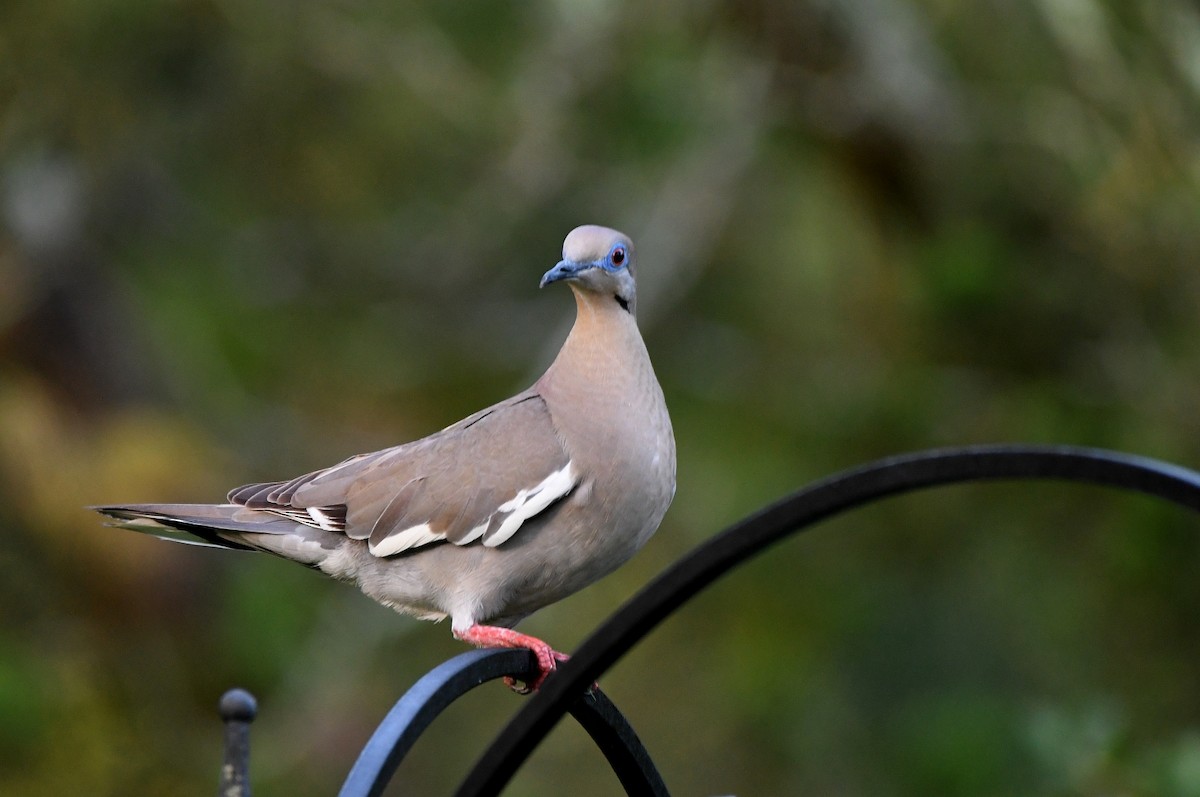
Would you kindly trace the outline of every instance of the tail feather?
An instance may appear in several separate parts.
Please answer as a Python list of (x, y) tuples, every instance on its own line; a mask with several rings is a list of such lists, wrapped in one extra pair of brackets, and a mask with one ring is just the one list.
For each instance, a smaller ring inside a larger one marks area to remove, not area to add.
[(294, 522), (264, 514), (258, 517), (248, 518), (244, 507), (231, 504), (137, 504), (93, 506), (89, 508), (115, 521), (109, 525), (133, 530), (175, 542), (212, 547), (245, 550), (260, 550), (239, 540), (240, 533), (271, 534), (286, 534), (295, 528)]

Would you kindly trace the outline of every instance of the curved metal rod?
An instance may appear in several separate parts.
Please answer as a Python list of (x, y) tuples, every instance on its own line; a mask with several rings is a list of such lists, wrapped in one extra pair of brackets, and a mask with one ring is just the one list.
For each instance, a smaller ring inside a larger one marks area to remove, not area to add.
[(570, 712), (600, 749), (629, 796), (633, 797), (668, 797), (669, 793), (651, 758), (627, 720), (609, 699), (597, 687), (588, 691), (571, 706)]
[(734, 525), (686, 555), (639, 592), (586, 639), (571, 658), (543, 686), (498, 735), (457, 790), (459, 797), (498, 794), (581, 692), (678, 607), (733, 568), (771, 544), (837, 514), (886, 497), (933, 486), (985, 480), (1016, 479), (1067, 480), (1142, 492), (1200, 512), (1200, 473), (1153, 459), (1105, 450), (1060, 446), (990, 445), (924, 451), (882, 459), (820, 480)]
[[(384, 718), (363, 749), (339, 792), (340, 797), (380, 796), (403, 758), (431, 722), (454, 701), (476, 687), (490, 680), (506, 676), (524, 677), (536, 670), (536, 657), (528, 650), (485, 649), (465, 652), (431, 670), (406, 692)], [(647, 752), (627, 721), (603, 693), (596, 689), (573, 701), (569, 709), (599, 747), (629, 794), (665, 796), (667, 791)]]
[(530, 671), (533, 657), (532, 651), (487, 649), (466, 652), (443, 663), (427, 673), (403, 695), (384, 718), (359, 755), (339, 793), (340, 797), (379, 796), (390, 780), (400, 762), (430, 723), (455, 700), (482, 683), (508, 675), (522, 675)]

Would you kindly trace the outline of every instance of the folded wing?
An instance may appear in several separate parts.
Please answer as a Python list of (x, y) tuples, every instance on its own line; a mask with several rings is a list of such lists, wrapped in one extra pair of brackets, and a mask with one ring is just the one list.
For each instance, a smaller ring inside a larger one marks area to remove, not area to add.
[(501, 545), (515, 535), (523, 523), (568, 495), (579, 482), (568, 453), (563, 447), (543, 398), (531, 390), (471, 416), (438, 433), (404, 445), (351, 458), (335, 466), (301, 476), (290, 481), (247, 485), (229, 492), (229, 502), (275, 514), (312, 527), (341, 532), (353, 539), (366, 540), (372, 554), (384, 558), (434, 543)]

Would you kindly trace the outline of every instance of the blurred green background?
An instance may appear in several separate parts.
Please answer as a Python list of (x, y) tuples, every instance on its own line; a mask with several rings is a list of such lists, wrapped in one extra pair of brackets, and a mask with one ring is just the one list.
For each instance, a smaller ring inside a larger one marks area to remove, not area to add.
[[(186, 548), (103, 528), (86, 503), (217, 500), (234, 484), (285, 477), (431, 432), (530, 383), (557, 350), (574, 312), (566, 290), (536, 290), (570, 228), (591, 221), (626, 230), (640, 246), (641, 325), (673, 414), (679, 453), (679, 494), (658, 536), (622, 571), (521, 625), (568, 652), (638, 587), (724, 525), (813, 479), (882, 455), (939, 445), (1002, 440), (1103, 445), (1200, 466), (1200, 318), (1200, 12), (1187, 0), (798, 0), (794, 2), (383, 2), (11, 0), (0, 9), (0, 794), (211, 794), (221, 755), (216, 699), (233, 684), (258, 694), (252, 777), (260, 795), (331, 795), (386, 708), (423, 672), (464, 648), (441, 627), (399, 617), (346, 586), (274, 558)], [(986, 485), (912, 495), (832, 522), (753, 561), (679, 612), (602, 679), (680, 795), (1200, 795), (1200, 521), (1146, 499), (1063, 485)], [(446, 794), (522, 700), (496, 684), (472, 694), (434, 726), (399, 772), (396, 793)], [(619, 784), (569, 720), (535, 754), (509, 790), (516, 795), (610, 795)]]

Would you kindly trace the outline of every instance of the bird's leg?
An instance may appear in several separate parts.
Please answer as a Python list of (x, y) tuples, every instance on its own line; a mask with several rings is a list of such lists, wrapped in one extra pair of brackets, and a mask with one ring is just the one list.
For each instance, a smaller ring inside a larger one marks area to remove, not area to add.
[(474, 624), (465, 629), (453, 631), (455, 637), (465, 642), (482, 647), (524, 648), (532, 651), (536, 656), (539, 674), (524, 686), (518, 686), (516, 680), (508, 676), (504, 678), (505, 684), (518, 693), (527, 694), (538, 689), (549, 674), (555, 670), (558, 662), (566, 661), (569, 657), (565, 654), (553, 650), (550, 645), (534, 637), (503, 627)]

